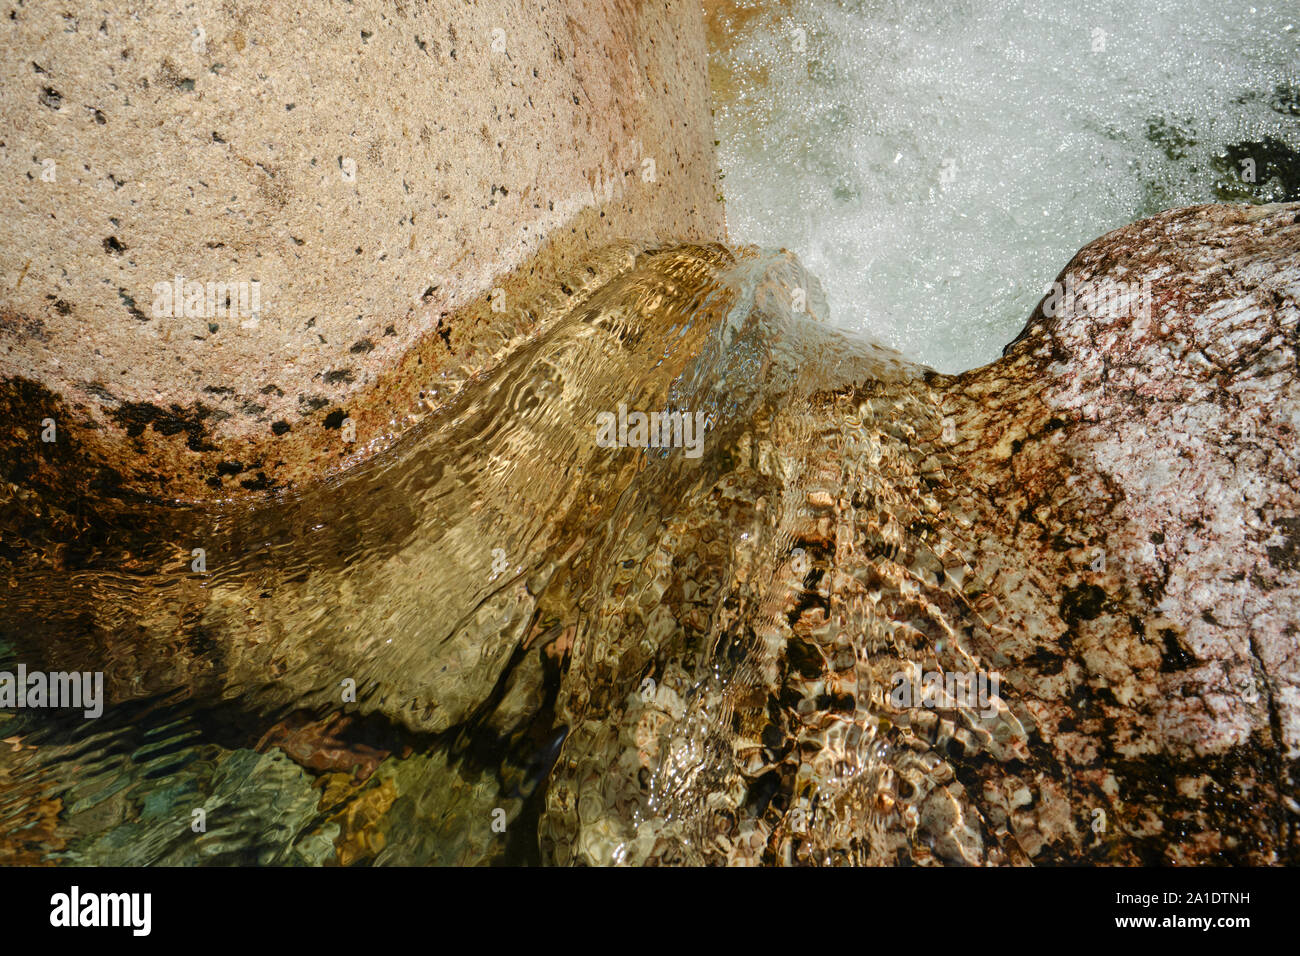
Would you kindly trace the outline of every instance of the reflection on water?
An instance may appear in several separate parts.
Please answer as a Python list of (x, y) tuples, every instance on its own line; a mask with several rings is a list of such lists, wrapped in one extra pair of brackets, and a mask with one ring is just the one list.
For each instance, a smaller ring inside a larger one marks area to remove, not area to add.
[[(821, 291), (793, 258), (710, 246), (655, 251), (609, 250), (627, 260), (618, 275), (383, 456), (334, 483), (258, 507), (175, 508), (107, 499), (47, 500), (20, 480), (6, 486), (0, 670), (103, 672), (107, 707), (97, 720), (68, 709), (14, 708), (0, 715), (0, 857), (4, 862), (313, 864), (471, 862), (744, 858), (779, 837), (780, 808), (817, 784), (840, 796), (881, 783), (871, 688), (852, 679), (837, 688), (807, 688), (813, 700), (834, 695), (836, 710), (819, 729), (788, 727), (767, 698), (794, 692), (775, 666), (783, 638), (774, 622), (816, 604), (820, 538), (807, 503), (829, 468), (857, 481), (880, 549), (908, 552), (908, 503), (879, 471), (899, 402), (922, 402), (921, 369), (824, 326)], [(704, 414), (703, 455), (676, 448), (600, 447), (595, 422), (619, 407)], [(825, 418), (810, 403), (856, 381), (880, 390), (881, 408), (853, 407), (842, 440), (860, 444), (839, 465), (807, 458)], [(828, 765), (799, 759), (798, 734), (835, 735), (841, 758)], [(842, 633), (827, 647), (868, 670)], [(792, 753), (796, 780), (775, 783)]]

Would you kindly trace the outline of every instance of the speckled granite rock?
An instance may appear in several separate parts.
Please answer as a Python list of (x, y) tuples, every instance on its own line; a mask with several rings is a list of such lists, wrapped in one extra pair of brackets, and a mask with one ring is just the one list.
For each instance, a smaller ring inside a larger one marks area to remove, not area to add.
[[(177, 499), (227, 497), (294, 485), (356, 462), (382, 447), (538, 328), (545, 299), (580, 294), (600, 279), (586, 270), (584, 253), (613, 239), (721, 238), (701, 18), (694, 3), (448, 3), (307, 2), (290, 9), (211, 2), (187, 5), (106, 3), (85, 11), (38, 5), (17, 6), (0, 24), (0, 209), (7, 237), (0, 247), (0, 406), (11, 412), (0, 439), (17, 451), (37, 443), (46, 417), (56, 420), (68, 487), (96, 486)], [(197, 300), (167, 293), (177, 277), (204, 285)]]
[[(1258, 207), (1209, 206), (1177, 211), (1118, 230), (1081, 250), (1064, 273), (1077, 283), (1149, 281), (1150, 315), (1133, 317), (1079, 307), (1048, 318), (1039, 311), (1002, 361), (955, 380), (941, 402), (961, 437), (952, 449), (969, 481), (966, 505), (981, 530), (970, 563), (990, 568), (987, 594), (999, 602), (1002, 629), (985, 652), (1015, 690), (1021, 716), (1042, 746), (1027, 767), (1008, 774), (985, 764), (970, 775), (970, 790), (981, 784), (989, 811), (1033, 858), (1187, 862), (1223, 860), (1296, 863), (1300, 849), (1300, 560), (1300, 205)], [(1094, 833), (1098, 808), (1110, 824)], [(1027, 786), (1028, 804), (1013, 797)]]

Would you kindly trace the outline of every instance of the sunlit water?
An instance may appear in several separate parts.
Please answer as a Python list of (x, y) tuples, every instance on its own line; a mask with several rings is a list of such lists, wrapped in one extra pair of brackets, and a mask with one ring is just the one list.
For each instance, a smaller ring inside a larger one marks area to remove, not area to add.
[(867, 334), (942, 371), (957, 372), (991, 361), (1017, 333), (1044, 289), (1080, 247), (1107, 231), (1166, 208), (1219, 200), (1300, 200), (1300, 6), (1292, 0), (957, 0), (943, 3), (908, 0), (722, 0), (709, 4), (716, 121), (730, 233), (738, 241), (793, 249), (826, 287), (832, 322)]
[[(752, 635), (760, 629), (777, 554), (790, 548), (786, 509), (772, 506), (798, 463), (752, 462), (746, 448), (776, 409), (800, 408), (811, 393), (845, 380), (904, 381), (917, 372), (892, 355), (829, 329), (817, 283), (788, 255), (737, 254), (719, 246), (643, 253), (609, 249), (617, 276), (406, 437), (398, 447), (337, 481), (261, 505), (178, 508), (113, 500), (71, 501), (8, 489), (0, 529), (0, 669), (103, 673), (105, 711), (89, 720), (75, 708), (0, 710), (0, 861), (102, 864), (529, 862), (572, 859), (574, 822), (554, 807), (538, 844), (543, 796), (590, 790), (581, 768), (612, 759), (604, 732), (652, 673), (667, 697), (693, 707), (702, 752), (662, 768), (652, 807), (690, 816), (701, 793), (689, 781), (731, 768), (731, 727), (701, 703), (707, 697), (723, 702), (755, 680)], [(681, 448), (600, 447), (597, 416), (622, 405), (644, 410), (689, 409), (708, 422), (707, 453), (691, 457)], [(676, 567), (688, 583), (649, 601), (657, 580)], [(671, 628), (667, 610), (684, 599), (691, 628)], [(736, 498), (730, 512), (715, 511), (719, 482)], [(743, 615), (726, 626), (718, 616), (723, 598)], [(804, 309), (790, 308), (795, 287), (810, 290)], [(26, 466), (12, 460), (4, 471), (21, 484)], [(566, 774), (550, 772), (563, 751)]]

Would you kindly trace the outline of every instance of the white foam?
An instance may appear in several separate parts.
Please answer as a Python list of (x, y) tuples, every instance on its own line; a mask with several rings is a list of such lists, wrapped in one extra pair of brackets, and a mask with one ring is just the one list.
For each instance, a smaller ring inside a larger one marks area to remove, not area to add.
[[(749, 17), (715, 14), (716, 114), (730, 228), (733, 240), (792, 249), (825, 286), (833, 319), (944, 371), (956, 372), (990, 361), (1015, 336), (1050, 282), (1078, 248), (1107, 231), (1164, 208), (1214, 200), (1212, 158), (1225, 144), (1271, 136), (1300, 147), (1300, 119), (1269, 108), (1276, 85), (1296, 82), (1300, 55), (1300, 4), (1295, 0), (1243, 3), (1208, 0), (1042, 0), (1034, 3), (792, 0)], [(1186, 131), (1150, 136), (1150, 122)], [(940, 181), (947, 160), (955, 172), (950, 183)]]

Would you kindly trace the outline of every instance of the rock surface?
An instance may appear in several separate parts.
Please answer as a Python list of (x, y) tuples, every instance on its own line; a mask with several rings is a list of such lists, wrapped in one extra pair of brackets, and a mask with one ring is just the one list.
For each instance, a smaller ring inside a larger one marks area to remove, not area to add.
[[(690, 2), (416, 4), (304, 2), (289, 10), (213, 2), (187, 5), (107, 3), (88, 11), (21, 5), (0, 23), (0, 165), (8, 185), (0, 194), (7, 239), (0, 251), (0, 404), (12, 413), (0, 439), (16, 450), (34, 441), (50, 417), (70, 450), (63, 463), (69, 487), (96, 486), (165, 499), (227, 498), (300, 485), (373, 455), (540, 327), (543, 299), (578, 294), (603, 279), (588, 272), (588, 252), (614, 239), (721, 239), (725, 229), (716, 187), (701, 11)], [(199, 300), (173, 301), (163, 292), (178, 278), (203, 285)]]
[[(1163, 863), (1296, 863), (1300, 756), (1297, 523), (1300, 504), (1300, 205), (1253, 207), (1207, 206), (1171, 212), (1111, 233), (1081, 250), (1061, 277), (1068, 285), (1138, 283), (1140, 293), (1038, 311), (1002, 360), (961, 376), (886, 374), (869, 362), (830, 387), (776, 389), (769, 414), (747, 419), (712, 452), (730, 463), (720, 474), (659, 476), (679, 506), (643, 523), (637, 536), (589, 546), (606, 575), (584, 591), (574, 658), (557, 710), (571, 730), (547, 795), (542, 852), (554, 862)], [(1001, 686), (984, 707), (958, 697), (896, 699), (897, 675), (998, 674)], [(764, 281), (776, 297), (808, 282), (795, 267), (776, 263)], [(752, 315), (782, 314), (758, 293)], [(790, 343), (773, 334), (773, 364)]]
[[(1300, 863), (1300, 205), (1177, 209), (1106, 235), (1079, 252), (1057, 281), (1089, 295), (1047, 298), (999, 362), (946, 377), (823, 325), (816, 283), (790, 255), (726, 249), (715, 189), (699, 11), (692, 3), (429, 7), (364, 1), (344, 7), (309, 2), (290, 16), (217, 4), (88, 14), (22, 7), (0, 25), (0, 162), (17, 188), (0, 193), (8, 234), (0, 312), (2, 657), (106, 672), (112, 716), (75, 734), (8, 715), (0, 771), (14, 806), (0, 855), (12, 861), (498, 862), (539, 831), (542, 859), (562, 863)], [(597, 445), (593, 422), (619, 405), (702, 410), (710, 422), (703, 456)], [(259, 282), (259, 308), (240, 315), (154, 315), (156, 285), (179, 275), (202, 282)], [(986, 679), (987, 697), (898, 695), (936, 674)], [(196, 808), (215, 817), (206, 836), (175, 825)]]

